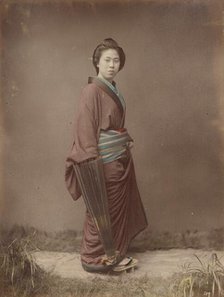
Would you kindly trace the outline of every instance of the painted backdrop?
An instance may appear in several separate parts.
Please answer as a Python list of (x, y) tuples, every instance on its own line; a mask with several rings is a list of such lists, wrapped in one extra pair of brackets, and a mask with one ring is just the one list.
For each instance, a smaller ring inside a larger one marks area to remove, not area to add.
[(207, 230), (224, 226), (223, 216), (224, 212), (223, 105), (223, 39), (222, 8), (220, 2), (206, 1), (155, 1), (103, 2), (45, 1), (6, 1), (1, 7), (1, 77), (2, 95), (1, 132), (3, 136), (1, 146), (2, 158), (1, 223), (7, 226), (18, 224), (32, 226), (48, 231), (72, 229), (81, 231), (83, 222), (84, 206), (82, 199), (77, 202), (73, 202), (64, 185), (64, 163), (72, 143), (73, 124), (82, 87), (86, 84), (88, 76), (95, 75), (91, 60), (94, 47), (105, 38), (111, 37), (118, 41), (125, 51), (127, 58), (125, 67), (118, 75), (116, 81), (126, 99), (127, 107), (127, 127), (135, 142), (133, 152), (138, 183), (149, 221), (151, 230), (167, 230), (171, 232), (186, 230)]

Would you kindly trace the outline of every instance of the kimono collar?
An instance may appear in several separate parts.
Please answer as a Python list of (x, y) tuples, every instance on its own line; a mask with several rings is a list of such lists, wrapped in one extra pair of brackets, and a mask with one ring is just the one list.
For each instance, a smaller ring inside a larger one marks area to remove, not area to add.
[(122, 103), (120, 96), (118, 96), (118, 93), (115, 86), (116, 85), (114, 81), (111, 85), (109, 82), (103, 82), (105, 81), (97, 77), (89, 77), (88, 79), (88, 83), (93, 83), (97, 85), (99, 87), (112, 98), (117, 105), (121, 113), (123, 119), (123, 117), (125, 112), (123, 104), (124, 100)]

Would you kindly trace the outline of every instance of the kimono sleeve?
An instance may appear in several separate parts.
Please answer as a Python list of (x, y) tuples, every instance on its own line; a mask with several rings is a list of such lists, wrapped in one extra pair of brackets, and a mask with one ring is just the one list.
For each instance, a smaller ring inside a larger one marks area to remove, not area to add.
[(97, 148), (99, 133), (99, 114), (98, 99), (98, 95), (97, 91), (93, 85), (87, 85), (83, 90), (81, 96), (77, 118), (75, 123), (75, 127), (74, 140), (71, 152), (66, 161), (65, 181), (67, 188), (71, 195), (74, 200), (77, 200), (81, 194), (81, 190), (80, 190), (73, 166), (74, 162), (80, 163), (81, 162), (98, 156), (98, 146)]
[(81, 162), (88, 159), (98, 157), (98, 148), (97, 146), (98, 142), (99, 130), (98, 93), (94, 85), (88, 85), (83, 91), (81, 97), (78, 114), (75, 126), (75, 133), (74, 137), (75, 141), (75, 153), (73, 157), (76, 162)]

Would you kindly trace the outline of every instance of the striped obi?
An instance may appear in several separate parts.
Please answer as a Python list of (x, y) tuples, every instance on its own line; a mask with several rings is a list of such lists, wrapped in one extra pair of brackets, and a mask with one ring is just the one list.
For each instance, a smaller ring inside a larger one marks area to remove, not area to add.
[(99, 139), (98, 146), (99, 153), (102, 159), (103, 163), (108, 163), (120, 158), (130, 147), (130, 143), (134, 141), (132, 139), (129, 135), (126, 129), (121, 129), (123, 130), (109, 130), (105, 131), (101, 130)]

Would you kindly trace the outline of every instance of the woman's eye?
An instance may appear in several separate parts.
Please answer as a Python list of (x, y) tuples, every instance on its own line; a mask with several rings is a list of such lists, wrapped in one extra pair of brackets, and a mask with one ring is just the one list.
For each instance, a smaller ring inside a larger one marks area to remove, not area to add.
[[(118, 59), (112, 60), (114, 63), (119, 63), (121, 61)], [(108, 63), (111, 62), (111, 59), (105, 59), (104, 61)]]

